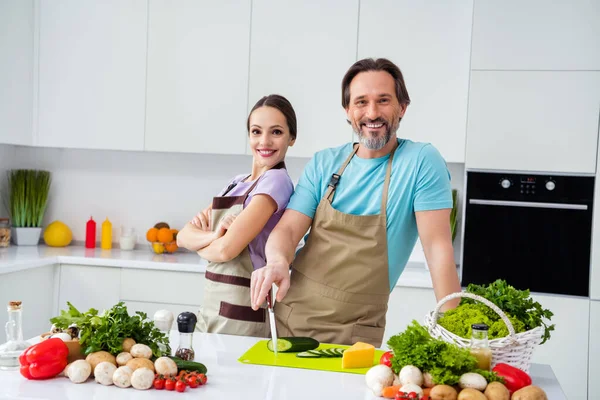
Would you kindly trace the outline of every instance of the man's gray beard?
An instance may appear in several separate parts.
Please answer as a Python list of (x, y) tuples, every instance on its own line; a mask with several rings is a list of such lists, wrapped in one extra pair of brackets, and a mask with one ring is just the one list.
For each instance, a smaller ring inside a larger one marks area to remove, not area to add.
[(390, 141), (392, 134), (396, 133), (399, 126), (399, 123), (394, 126), (388, 128), (385, 133), (382, 137), (368, 137), (362, 133), (360, 129), (354, 131), (359, 136), (359, 143), (366, 147), (367, 149), (377, 151), (382, 149)]

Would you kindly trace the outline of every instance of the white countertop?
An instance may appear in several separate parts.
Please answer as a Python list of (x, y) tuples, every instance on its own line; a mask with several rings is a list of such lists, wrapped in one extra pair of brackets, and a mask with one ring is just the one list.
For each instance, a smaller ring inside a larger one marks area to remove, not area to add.
[[(64, 377), (43, 381), (29, 381), (22, 377), (18, 371), (0, 371), (0, 399), (66, 399), (70, 400), (91, 399), (157, 399), (174, 398), (231, 399), (302, 400), (311, 398), (315, 400), (330, 399), (360, 399), (369, 400), (378, 399), (366, 388), (364, 375), (244, 364), (237, 361), (240, 356), (260, 339), (254, 338), (224, 335), (195, 333), (193, 345), (196, 352), (196, 360), (206, 365), (208, 369), (208, 384), (194, 389), (187, 388), (184, 393), (173, 393), (151, 389), (146, 391), (141, 391), (131, 388), (125, 389), (114, 386), (103, 386), (90, 380), (82, 384), (74, 384)], [(545, 389), (548, 398), (554, 400), (567, 400), (551, 369), (548, 365), (533, 364), (530, 371), (533, 383)], [(178, 342), (177, 332), (171, 332), (172, 346), (175, 350)]]
[[(35, 246), (20, 246), (12, 245), (7, 248), (0, 248), (0, 275), (8, 273), (57, 264), (70, 264), (96, 266), (124, 268), (131, 268), (188, 272), (205, 272), (207, 261), (192, 252), (180, 251), (173, 254), (154, 254), (149, 247), (128, 251), (117, 249), (108, 250), (94, 249), (87, 249), (83, 246), (69, 246), (61, 248), (55, 248), (43, 245)], [(410, 260), (407, 265), (396, 286), (432, 288), (432, 282), (429, 272), (421, 260)]]

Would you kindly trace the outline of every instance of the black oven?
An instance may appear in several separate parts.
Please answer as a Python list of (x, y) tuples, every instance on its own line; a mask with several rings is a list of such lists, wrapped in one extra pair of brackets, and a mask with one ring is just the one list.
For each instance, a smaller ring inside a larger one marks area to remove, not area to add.
[(485, 284), (501, 278), (518, 289), (529, 289), (536, 292), (583, 296), (589, 296), (589, 285), (594, 177), (467, 171), (466, 183), (465, 216), (461, 282), (463, 287), (470, 283)]

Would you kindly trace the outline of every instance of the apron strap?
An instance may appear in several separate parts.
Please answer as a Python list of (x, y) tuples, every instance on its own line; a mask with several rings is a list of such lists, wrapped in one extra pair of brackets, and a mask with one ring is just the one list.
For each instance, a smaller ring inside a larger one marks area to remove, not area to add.
[(337, 173), (338, 174), (333, 174), (330, 180), (329, 185), (324, 197), (331, 203), (332, 203), (335, 192), (335, 189), (339, 180), (345, 169), (351, 160), (358, 150), (359, 147), (355, 142), (353, 151), (351, 153), (340, 168)]
[(391, 177), (392, 163), (395, 152), (399, 145), (396, 146), (392, 151), (388, 160), (387, 165), (383, 191), (382, 197), (381, 210), (380, 212), (384, 217), (387, 221), (387, 203), (389, 188)]

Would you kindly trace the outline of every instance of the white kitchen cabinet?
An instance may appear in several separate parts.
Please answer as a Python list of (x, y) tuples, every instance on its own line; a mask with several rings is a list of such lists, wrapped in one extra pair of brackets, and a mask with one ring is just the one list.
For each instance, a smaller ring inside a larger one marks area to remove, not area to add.
[(37, 145), (50, 147), (127, 150), (144, 150), (144, 128), (146, 69), (147, 20), (147, 2), (143, 0), (110, 0), (99, 2), (72, 0), (39, 0), (39, 99)]
[(0, 344), (6, 341), (4, 330), (8, 316), (6, 308), (9, 301), (22, 301), (22, 323), (24, 339), (28, 339), (49, 331), (51, 326), (50, 319), (56, 315), (53, 307), (55, 292), (54, 278), (57, 266), (45, 266), (1, 275), (0, 279)]
[(391, 293), (386, 318), (386, 327), (382, 344), (382, 348), (387, 348), (387, 342), (389, 338), (406, 330), (407, 326), (411, 324), (412, 320), (416, 320), (419, 324), (424, 324), (424, 318), (429, 312), (434, 310), (437, 303), (433, 289), (423, 288), (417, 288), (396, 286)]
[(600, 70), (600, 46), (598, 42), (600, 35), (600, 25), (598, 21), (600, 14), (600, 1), (580, 0), (550, 2), (542, 0), (511, 0), (499, 2), (483, 0), (477, 0), (474, 7), (472, 57), (471, 68), (491, 70)]
[(358, 0), (336, 0), (310, 1), (294, 0), (283, 2), (276, 0), (253, 0), (252, 5), (252, 25), (250, 59), (250, 75), (248, 111), (262, 97), (269, 94), (281, 94), (292, 103), (297, 116), (298, 140), (288, 152), (289, 156), (312, 157), (315, 152), (325, 148), (339, 146), (352, 140), (352, 131), (346, 120), (346, 115), (341, 105), (341, 81), (346, 71), (356, 60), (358, 9)]
[(247, 132), (246, 127), (248, 100), (248, 76), (251, 0), (235, 1), (190, 0), (174, 2), (166, 0), (150, 0), (148, 26), (148, 67), (145, 150), (158, 151), (239, 154), (245, 154)]
[(590, 299), (564, 296), (532, 294), (532, 298), (545, 308), (551, 310), (554, 314), (550, 322), (556, 325), (555, 330), (551, 332), (551, 339), (535, 350), (532, 363), (550, 364), (565, 394), (570, 400), (587, 399), (587, 387), (588, 381), (586, 372), (588, 368), (588, 348), (590, 312)]
[(524, 170), (529, 171), (577, 173), (595, 173), (600, 107), (600, 72), (516, 71), (472, 71), (471, 78), (467, 132), (466, 169)]
[(34, 46), (34, 9), (33, 0), (2, 0), (0, 6), (0, 143), (19, 145), (31, 145), (33, 140), (33, 68)]
[(589, 364), (588, 379), (588, 399), (592, 400), (596, 398), (600, 392), (600, 382), (598, 378), (600, 374), (600, 301), (590, 301), (590, 319), (589, 342), (589, 359), (588, 366)]
[(193, 308), (198, 306), (202, 303), (204, 292), (204, 273), (196, 272), (167, 271), (126, 268), (122, 268), (120, 278), (120, 288), (119, 299), (125, 301), (168, 304), (190, 306)]
[(61, 310), (68, 310), (67, 302), (73, 303), (71, 304), (81, 312), (85, 312), (91, 308), (97, 309), (100, 314), (104, 309), (109, 309), (119, 302), (120, 279), (121, 277), (120, 268), (95, 266), (73, 265), (62, 264), (60, 269), (58, 305), (57, 313)]
[(397, 64), (403, 73), (411, 103), (400, 125), (398, 136), (417, 141), (430, 142), (439, 150), (447, 162), (464, 163), (471, 41), (473, 0), (420, 2), (389, 0), (362, 0), (360, 4), (360, 15), (358, 41), (358, 58), (375, 57), (385, 57)]
[(594, 195), (594, 206), (592, 233), (591, 267), (590, 270), (590, 299), (595, 300), (600, 300), (600, 212), (597, 211), (600, 210), (600, 163), (597, 163), (596, 177), (596, 181)]

